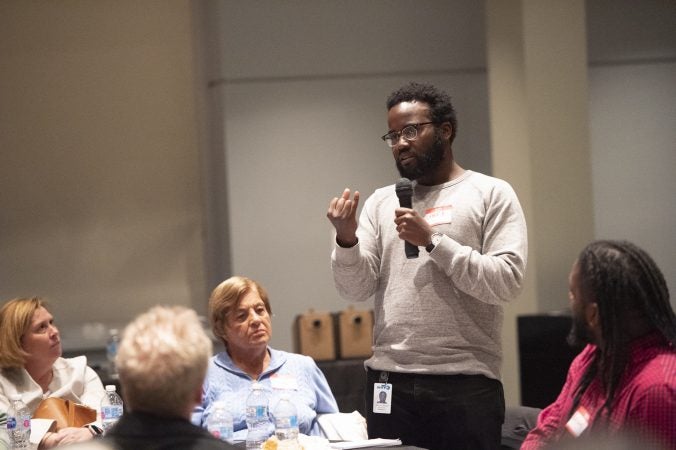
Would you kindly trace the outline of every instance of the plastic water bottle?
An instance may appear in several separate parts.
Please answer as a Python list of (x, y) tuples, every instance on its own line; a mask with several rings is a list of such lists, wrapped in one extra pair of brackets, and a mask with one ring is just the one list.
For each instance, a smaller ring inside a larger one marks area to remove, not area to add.
[(116, 379), (118, 375), (115, 363), (115, 359), (117, 354), (118, 347), (120, 340), (118, 329), (114, 328), (109, 330), (109, 337), (106, 344), (106, 354), (108, 362), (109, 368), (109, 374), (112, 378)]
[(120, 396), (117, 394), (115, 385), (105, 385), (106, 392), (101, 402), (101, 419), (104, 431), (105, 434), (119, 419), (123, 413), (123, 402)]
[(30, 447), (31, 415), (29, 410), (22, 400), (20, 394), (14, 394), (9, 396), (10, 402), (7, 420), (7, 429), (10, 445), (10, 449), (21, 449)]
[(281, 397), (273, 411), (275, 427), (275, 435), (279, 441), (278, 446), (278, 450), (295, 450), (299, 449), (298, 434), (299, 434), (297, 410), (293, 403), (291, 402), (289, 394), (285, 393)]
[(233, 438), (233, 418), (224, 401), (215, 401), (212, 412), (209, 416), (206, 423), (208, 431), (215, 437), (221, 440), (231, 442)]
[(246, 402), (246, 419), (247, 425), (246, 450), (260, 450), (261, 446), (267, 439), (271, 433), (270, 421), (268, 413), (268, 397), (262, 385), (255, 381), (251, 387), (251, 391)]

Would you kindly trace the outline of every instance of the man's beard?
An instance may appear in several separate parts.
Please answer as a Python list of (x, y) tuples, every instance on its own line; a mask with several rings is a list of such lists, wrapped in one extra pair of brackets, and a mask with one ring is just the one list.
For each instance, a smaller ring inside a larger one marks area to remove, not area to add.
[(416, 164), (411, 167), (403, 167), (397, 159), (396, 163), (397, 168), (401, 176), (409, 179), (414, 180), (429, 174), (435, 170), (443, 159), (444, 157), (444, 148), (442, 139), (440, 134), (435, 131), (435, 140), (427, 150), (422, 154), (417, 154), (414, 156), (416, 160)]
[(573, 315), (572, 318), (572, 324), (571, 329), (566, 339), (568, 344), (572, 347), (577, 348), (593, 342), (592, 337), (586, 324), (584, 318)]

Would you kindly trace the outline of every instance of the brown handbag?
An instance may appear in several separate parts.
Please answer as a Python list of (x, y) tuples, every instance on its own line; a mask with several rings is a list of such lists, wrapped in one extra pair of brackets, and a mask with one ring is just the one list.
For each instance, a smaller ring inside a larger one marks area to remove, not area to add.
[(95, 409), (67, 400), (56, 397), (51, 397), (41, 401), (34, 413), (32, 418), (49, 419), (55, 420), (55, 432), (67, 427), (81, 427), (95, 421), (97, 417), (97, 413)]

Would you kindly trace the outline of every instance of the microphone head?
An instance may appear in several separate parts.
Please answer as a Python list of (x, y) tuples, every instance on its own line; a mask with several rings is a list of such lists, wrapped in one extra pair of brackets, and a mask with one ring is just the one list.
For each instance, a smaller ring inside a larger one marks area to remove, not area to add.
[(404, 198), (411, 198), (413, 193), (412, 182), (407, 178), (400, 178), (397, 182), (395, 186), (395, 190), (396, 194), (399, 199)]

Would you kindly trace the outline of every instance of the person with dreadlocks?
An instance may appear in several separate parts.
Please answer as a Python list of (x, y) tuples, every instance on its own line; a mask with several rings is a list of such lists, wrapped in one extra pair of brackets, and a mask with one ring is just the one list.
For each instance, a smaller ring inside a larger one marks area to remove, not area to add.
[(587, 344), (571, 364), (566, 381), (556, 401), (541, 412), (535, 428), (530, 432), (522, 445), (521, 450), (540, 449), (553, 443), (584, 436), (615, 435), (629, 435), (646, 445), (676, 450), (676, 317), (670, 303), (668, 288), (660, 269), (645, 251), (626, 241), (595, 241), (586, 246), (573, 265), (569, 278), (569, 297), (572, 311), (573, 325), (568, 340), (570, 344)]

